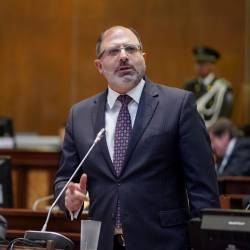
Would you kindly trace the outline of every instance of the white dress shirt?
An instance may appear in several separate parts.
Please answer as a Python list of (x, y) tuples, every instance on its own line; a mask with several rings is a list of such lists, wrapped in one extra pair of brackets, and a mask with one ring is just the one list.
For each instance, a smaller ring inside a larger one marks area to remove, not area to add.
[[(121, 105), (120, 101), (117, 100), (117, 98), (120, 94), (116, 92), (109, 87), (108, 89), (107, 102), (105, 114), (105, 120), (106, 138), (107, 144), (111, 159), (112, 159), (113, 162), (114, 146), (114, 140), (116, 123), (120, 109), (122, 105)], [(137, 112), (140, 99), (145, 82), (142, 78), (138, 85), (128, 92), (126, 94), (132, 98), (132, 101), (128, 104), (128, 108), (130, 115), (131, 119), (132, 127), (133, 128)]]
[(237, 140), (236, 138), (232, 138), (229, 143), (224, 156), (222, 161), (219, 167), (218, 168), (218, 173), (221, 174), (222, 174), (228, 162), (229, 158), (231, 155), (235, 147), (236, 142)]

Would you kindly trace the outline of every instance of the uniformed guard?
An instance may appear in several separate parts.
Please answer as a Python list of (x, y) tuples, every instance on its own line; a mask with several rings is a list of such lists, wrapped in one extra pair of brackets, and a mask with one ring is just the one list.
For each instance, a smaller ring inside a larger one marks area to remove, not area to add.
[(195, 68), (197, 73), (197, 77), (192, 80), (187, 82), (184, 86), (185, 89), (194, 92), (197, 102), (197, 109), (204, 119), (207, 127), (209, 127), (214, 124), (219, 117), (230, 117), (232, 113), (233, 103), (233, 94), (232, 90), (231, 85), (226, 79), (216, 76), (214, 72), (216, 62), (221, 58), (220, 53), (214, 49), (208, 47), (201, 46), (193, 48), (193, 53), (195, 60)]

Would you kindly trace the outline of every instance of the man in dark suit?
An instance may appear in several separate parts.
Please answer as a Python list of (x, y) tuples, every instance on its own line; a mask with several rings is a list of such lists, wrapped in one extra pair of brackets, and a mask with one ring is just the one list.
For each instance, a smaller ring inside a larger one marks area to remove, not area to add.
[(86, 161), (74, 183), (70, 184), (59, 206), (76, 216), (80, 211), (88, 190), (90, 202), (89, 215), (91, 219), (102, 221), (98, 250), (124, 249), (129, 250), (180, 250), (189, 249), (187, 223), (190, 218), (199, 217), (201, 208), (219, 207), (218, 193), (215, 173), (208, 135), (205, 126), (196, 109), (195, 100), (192, 93), (182, 90), (152, 83), (145, 75), (145, 64), (143, 48), (137, 32), (132, 29), (119, 26), (115, 26), (102, 33), (97, 41), (96, 50), (97, 58), (95, 62), (98, 71), (107, 79), (108, 87), (105, 91), (73, 106), (68, 119), (62, 151), (61, 167), (57, 174), (55, 182), (55, 194), (57, 195), (91, 145), (96, 135), (101, 128), (106, 128), (106, 135), (94, 149)]
[(193, 53), (195, 62), (196, 78), (185, 83), (184, 89), (191, 91), (195, 94), (197, 105), (198, 110), (204, 119), (206, 126), (209, 127), (214, 124), (219, 117), (230, 117), (232, 112), (233, 104), (233, 94), (232, 90), (231, 85), (225, 78), (219, 77), (215, 74), (215, 65), (221, 56), (219, 52), (212, 48), (204, 46), (198, 46), (193, 48)]
[(250, 139), (242, 137), (243, 133), (238, 129), (236, 127), (231, 121), (225, 118), (220, 118), (214, 125), (210, 127), (209, 132), (211, 140), (214, 153), (217, 160), (217, 172), (218, 176), (250, 176)]

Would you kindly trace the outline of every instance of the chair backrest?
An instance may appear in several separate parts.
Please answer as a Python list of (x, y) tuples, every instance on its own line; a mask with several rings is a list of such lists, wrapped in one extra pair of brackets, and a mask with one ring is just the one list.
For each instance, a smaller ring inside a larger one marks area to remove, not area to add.
[(12, 119), (8, 117), (4, 116), (0, 116), (0, 136), (5, 136), (12, 137), (14, 136), (13, 125)]

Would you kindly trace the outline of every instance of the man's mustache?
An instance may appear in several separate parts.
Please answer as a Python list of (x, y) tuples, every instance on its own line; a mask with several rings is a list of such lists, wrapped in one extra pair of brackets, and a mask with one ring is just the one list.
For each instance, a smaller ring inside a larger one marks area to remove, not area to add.
[(129, 64), (130, 63), (126, 60), (120, 62), (118, 68), (117, 66), (116, 71), (127, 69), (135, 69), (133, 65)]

